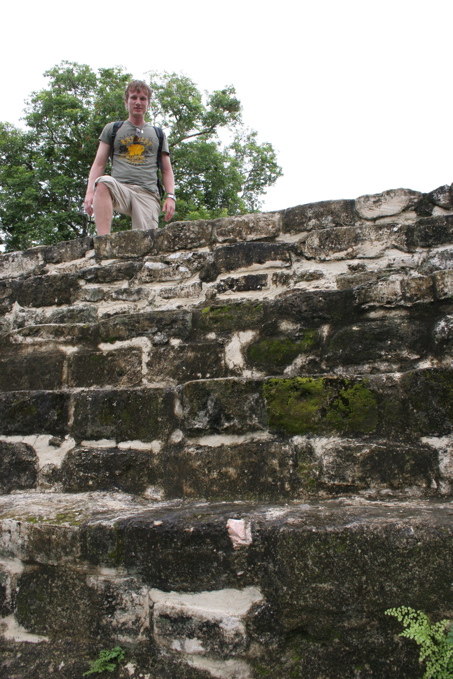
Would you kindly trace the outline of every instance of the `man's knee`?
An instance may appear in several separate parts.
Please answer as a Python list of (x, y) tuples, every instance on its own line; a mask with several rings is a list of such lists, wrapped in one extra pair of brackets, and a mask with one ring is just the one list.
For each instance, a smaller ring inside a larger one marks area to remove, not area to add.
[(95, 200), (97, 196), (98, 197), (102, 199), (110, 199), (111, 201), (111, 193), (109, 188), (107, 184), (103, 182), (99, 182), (96, 184), (95, 193)]

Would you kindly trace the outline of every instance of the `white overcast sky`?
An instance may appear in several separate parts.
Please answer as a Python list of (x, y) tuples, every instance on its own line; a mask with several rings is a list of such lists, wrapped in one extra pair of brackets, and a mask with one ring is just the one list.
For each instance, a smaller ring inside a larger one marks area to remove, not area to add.
[(139, 79), (149, 70), (185, 73), (204, 91), (234, 85), (242, 104), (244, 123), (258, 131), (260, 141), (272, 142), (284, 174), (265, 196), (264, 210), (275, 210), (309, 202), (358, 196), (403, 187), (426, 192), (453, 181), (451, 117), (453, 0), (276, 0), (231, 0), (227, 3), (198, 0), (176, 0), (166, 3), (79, 0), (69, 3), (54, 0), (26, 1), (21, 4), (9, 2), (2, 10), (2, 40), (0, 46), (3, 92), (0, 103), (0, 121), (19, 125), (25, 100), (31, 92), (46, 86), (42, 73), (63, 60), (89, 64), (92, 68), (122, 66)]

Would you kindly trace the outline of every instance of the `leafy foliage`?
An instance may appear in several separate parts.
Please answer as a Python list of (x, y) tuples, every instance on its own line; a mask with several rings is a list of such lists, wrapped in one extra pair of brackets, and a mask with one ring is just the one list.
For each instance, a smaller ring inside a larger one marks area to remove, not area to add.
[(419, 659), (420, 663), (425, 663), (426, 669), (423, 679), (453, 679), (453, 626), (450, 620), (444, 619), (437, 623), (432, 623), (426, 614), (408, 607), (403, 606), (398, 608), (387, 609), (386, 614), (396, 617), (398, 621), (403, 623), (405, 629), (400, 635), (416, 642), (420, 647)]
[[(10, 251), (84, 236), (94, 232), (94, 226), (82, 210), (88, 172), (97, 150), (99, 134), (107, 122), (125, 119), (124, 88), (133, 76), (118, 67), (93, 71), (89, 66), (65, 61), (43, 74), (49, 79), (48, 87), (31, 95), (25, 111), (26, 132), (8, 123), (0, 123), (0, 240)], [(178, 198), (175, 219), (181, 220), (217, 217), (255, 211), (260, 208), (262, 195), (282, 174), (272, 144), (258, 142), (257, 132), (245, 129), (241, 121), (241, 105), (232, 86), (203, 95), (190, 78), (185, 75), (149, 73), (153, 96), (148, 118), (166, 131), (169, 142)], [(115, 217), (113, 231), (128, 228), (128, 218)]]
[(89, 671), (85, 672), (82, 676), (86, 676), (97, 673), (101, 673), (105, 671), (113, 672), (116, 668), (118, 663), (122, 661), (125, 656), (125, 652), (121, 647), (117, 646), (110, 650), (101, 650), (98, 659), (90, 663), (91, 667)]

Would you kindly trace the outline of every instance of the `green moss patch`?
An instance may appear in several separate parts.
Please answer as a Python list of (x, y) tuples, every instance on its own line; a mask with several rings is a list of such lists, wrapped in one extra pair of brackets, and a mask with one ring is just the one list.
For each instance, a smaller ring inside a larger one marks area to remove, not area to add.
[(332, 425), (335, 430), (342, 432), (351, 432), (370, 433), (376, 430), (378, 422), (378, 412), (376, 396), (363, 383), (347, 387), (341, 390), (338, 396), (333, 402), (330, 410), (326, 415), (326, 420)]
[(347, 380), (334, 380), (321, 377), (298, 377), (286, 379), (273, 378), (263, 385), (263, 392), (268, 412), (270, 426), (290, 434), (315, 434), (335, 432), (368, 434), (376, 430), (378, 423), (378, 408), (376, 395), (368, 388), (366, 381), (354, 384)]
[(296, 340), (289, 338), (273, 338), (265, 339), (257, 343), (250, 345), (248, 349), (248, 358), (254, 364), (264, 366), (272, 365), (279, 366), (287, 366), (299, 355), (308, 351), (314, 347), (317, 343), (317, 334), (316, 330), (306, 330), (301, 339)]
[(325, 400), (324, 378), (313, 378), (309, 377), (303, 378), (297, 377), (289, 379), (271, 379), (263, 385), (263, 393), (268, 409), (270, 426), (284, 431), (291, 434), (317, 433), (321, 427), (322, 413)]

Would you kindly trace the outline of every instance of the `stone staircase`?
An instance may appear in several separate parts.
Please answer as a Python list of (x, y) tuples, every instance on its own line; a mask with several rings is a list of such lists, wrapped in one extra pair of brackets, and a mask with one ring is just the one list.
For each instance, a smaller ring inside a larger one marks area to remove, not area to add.
[(449, 185), (426, 194), (401, 189), (359, 198), (299, 206), (279, 212), (171, 225), (158, 233), (128, 231), (0, 256), (0, 553), (1, 677), (7, 679), (80, 678), (101, 650), (120, 645), (127, 651), (124, 663), (112, 676), (131, 679), (309, 679), (421, 677), (415, 646), (397, 637), (400, 627), (383, 612), (391, 606), (410, 605), (438, 618), (452, 616), (453, 368), (453, 194)]

